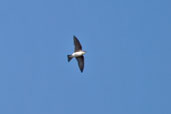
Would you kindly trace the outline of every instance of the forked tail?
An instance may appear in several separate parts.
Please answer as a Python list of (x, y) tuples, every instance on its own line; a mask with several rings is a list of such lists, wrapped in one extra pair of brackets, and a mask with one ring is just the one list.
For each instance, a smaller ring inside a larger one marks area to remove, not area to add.
[(68, 62), (70, 62), (73, 57), (71, 55), (67, 55), (68, 59)]

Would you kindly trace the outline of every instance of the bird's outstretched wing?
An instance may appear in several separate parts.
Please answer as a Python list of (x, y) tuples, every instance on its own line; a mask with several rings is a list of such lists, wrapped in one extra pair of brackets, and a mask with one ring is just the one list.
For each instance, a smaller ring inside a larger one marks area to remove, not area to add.
[(83, 72), (84, 66), (84, 56), (79, 56), (81, 57), (76, 57), (77, 61), (78, 61), (78, 65), (80, 69), (81, 72)]
[(73, 36), (75, 48), (75, 52), (83, 49), (82, 48), (82, 47), (79, 41), (76, 36)]

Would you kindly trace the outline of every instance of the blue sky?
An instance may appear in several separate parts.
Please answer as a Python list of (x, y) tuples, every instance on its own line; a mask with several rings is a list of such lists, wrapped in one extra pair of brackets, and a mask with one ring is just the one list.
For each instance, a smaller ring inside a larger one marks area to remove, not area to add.
[[(27, 1), (19, 0), (1, 0), (0, 3), (0, 90), (0, 113), (3, 114), (171, 114), (171, 93), (170, 89), (171, 85), (171, 33), (171, 1), (167, 0), (92, 0), (83, 1), (79, 0), (31, 0)], [(87, 51), (85, 58), (85, 68), (82, 74), (77, 65), (77, 61), (73, 59), (69, 64), (67, 61), (67, 54), (72, 53), (74, 49), (73, 42), (73, 35), (76, 35), (82, 44), (83, 49)]]

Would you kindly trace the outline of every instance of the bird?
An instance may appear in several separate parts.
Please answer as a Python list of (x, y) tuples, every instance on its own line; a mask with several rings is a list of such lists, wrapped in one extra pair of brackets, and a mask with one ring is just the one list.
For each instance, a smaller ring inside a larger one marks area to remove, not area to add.
[(73, 37), (75, 49), (73, 53), (69, 55), (67, 55), (68, 61), (69, 63), (72, 59), (73, 58), (75, 57), (78, 63), (79, 68), (81, 72), (83, 72), (84, 66), (84, 56), (83, 56), (86, 52), (87, 51), (83, 51), (82, 48), (81, 44), (77, 37), (74, 35)]

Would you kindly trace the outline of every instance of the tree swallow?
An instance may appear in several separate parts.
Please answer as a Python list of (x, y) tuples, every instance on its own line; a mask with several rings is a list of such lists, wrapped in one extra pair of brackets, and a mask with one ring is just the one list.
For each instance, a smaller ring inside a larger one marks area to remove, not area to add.
[(81, 72), (83, 72), (84, 66), (84, 56), (83, 56), (86, 52), (82, 50), (82, 47), (79, 41), (76, 36), (73, 36), (73, 37), (75, 48), (74, 52), (70, 55), (67, 55), (68, 59), (68, 62), (72, 60), (71, 59), (75, 57), (77, 59), (78, 65), (80, 69)]

